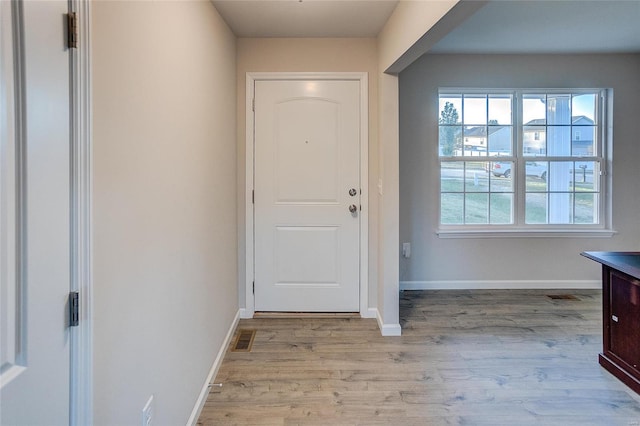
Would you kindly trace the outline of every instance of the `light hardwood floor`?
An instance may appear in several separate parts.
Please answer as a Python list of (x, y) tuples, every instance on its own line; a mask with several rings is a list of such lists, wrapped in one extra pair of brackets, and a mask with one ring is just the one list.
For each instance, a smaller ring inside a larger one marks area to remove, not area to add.
[[(224, 385), (211, 391), (201, 415), (198, 425), (599, 425), (640, 426), (640, 398), (598, 365), (597, 356), (602, 347), (601, 312), (601, 292), (592, 290), (552, 291), (406, 291), (400, 294), (402, 337), (381, 337), (375, 319), (291, 319), (269, 318), (241, 320), (239, 327), (257, 330), (252, 350), (247, 353), (228, 351), (215, 381)], [(550, 300), (546, 294), (573, 294), (580, 300)]]

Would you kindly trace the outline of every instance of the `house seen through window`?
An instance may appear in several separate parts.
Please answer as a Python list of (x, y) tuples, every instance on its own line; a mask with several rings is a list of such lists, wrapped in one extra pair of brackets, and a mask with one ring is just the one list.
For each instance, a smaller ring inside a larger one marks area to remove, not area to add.
[(491, 227), (517, 230), (535, 228), (597, 228), (603, 226), (605, 212), (603, 174), (606, 158), (603, 118), (606, 90), (582, 90), (544, 91), (524, 90), (494, 91), (448, 90), (442, 89), (439, 96), (440, 227), (445, 229), (458, 227), (473, 228)]

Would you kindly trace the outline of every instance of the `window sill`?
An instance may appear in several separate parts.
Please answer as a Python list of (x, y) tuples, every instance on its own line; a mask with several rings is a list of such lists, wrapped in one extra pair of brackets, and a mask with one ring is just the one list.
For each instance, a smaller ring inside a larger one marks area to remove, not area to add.
[(440, 239), (469, 238), (520, 238), (524, 237), (531, 238), (609, 238), (618, 233), (614, 230), (610, 229), (561, 229), (556, 229), (456, 229), (437, 229), (436, 233)]

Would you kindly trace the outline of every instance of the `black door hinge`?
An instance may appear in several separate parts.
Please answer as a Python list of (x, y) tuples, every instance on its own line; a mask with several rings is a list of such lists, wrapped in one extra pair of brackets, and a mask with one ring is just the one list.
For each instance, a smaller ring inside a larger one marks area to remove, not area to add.
[(76, 12), (71, 12), (67, 14), (67, 44), (68, 48), (78, 48), (78, 21)]
[(79, 325), (79, 292), (70, 292), (69, 297), (69, 327), (75, 327)]
[(255, 280), (253, 283), (253, 288), (252, 286), (254, 296), (255, 294)]

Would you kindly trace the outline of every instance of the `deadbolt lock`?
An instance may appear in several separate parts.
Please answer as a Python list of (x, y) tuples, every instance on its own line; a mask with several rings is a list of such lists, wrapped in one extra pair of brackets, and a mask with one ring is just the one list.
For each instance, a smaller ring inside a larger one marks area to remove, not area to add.
[(357, 194), (357, 190), (355, 188), (351, 188), (349, 191), (349, 195), (351, 196), (355, 196)]

